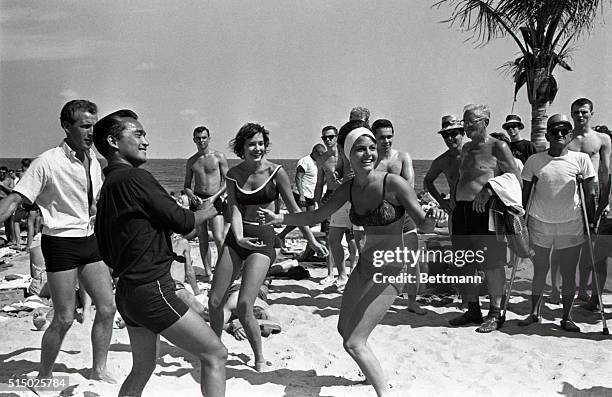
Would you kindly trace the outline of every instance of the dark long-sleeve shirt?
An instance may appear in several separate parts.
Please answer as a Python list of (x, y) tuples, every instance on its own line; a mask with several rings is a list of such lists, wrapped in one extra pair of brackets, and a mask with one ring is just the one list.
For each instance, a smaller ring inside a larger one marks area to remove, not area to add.
[(148, 283), (168, 272), (174, 257), (170, 237), (172, 231), (183, 234), (190, 232), (195, 226), (194, 213), (179, 206), (148, 171), (120, 163), (110, 165), (103, 170), (106, 178), (102, 187), (97, 207), (97, 216), (95, 230), (102, 259), (113, 269), (113, 277), (118, 277), (136, 284)]

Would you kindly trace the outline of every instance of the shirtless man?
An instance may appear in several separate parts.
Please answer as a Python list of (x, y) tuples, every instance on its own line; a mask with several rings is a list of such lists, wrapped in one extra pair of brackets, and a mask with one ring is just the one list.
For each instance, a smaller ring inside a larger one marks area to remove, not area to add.
[[(392, 148), (394, 133), (394, 128), (390, 120), (384, 119), (378, 119), (372, 125), (372, 129), (376, 138), (378, 155), (375, 169), (381, 171), (402, 176), (414, 189), (414, 173), (411, 156), (406, 152), (401, 152)], [(418, 314), (423, 315), (428, 312), (421, 308), (416, 301), (416, 296), (419, 286), (418, 282), (420, 270), (418, 260), (415, 264), (409, 263), (409, 270), (410, 274), (414, 274), (417, 282), (407, 284), (408, 296), (409, 301), (408, 306), (408, 311)], [(404, 220), (403, 232), (405, 247), (414, 252), (418, 251), (419, 247), (416, 224), (407, 214)]]
[[(176, 285), (175, 290), (176, 295), (192, 309), (203, 317), (205, 310), (205, 306), (194, 297), (202, 294), (197, 284), (195, 273), (192, 266), (191, 249), (188, 240), (180, 234), (173, 234), (172, 239), (172, 250), (176, 255), (174, 260), (171, 265), (170, 273)], [(189, 285), (193, 293), (186, 289), (185, 282)]]
[[(225, 179), (228, 168), (227, 161), (224, 154), (209, 147), (210, 139), (210, 133), (207, 127), (199, 126), (193, 130), (193, 139), (198, 151), (187, 160), (184, 190), (189, 199), (191, 209), (195, 211), (202, 200), (212, 200), (219, 215), (201, 224), (198, 228), (199, 248), (205, 272), (206, 277), (211, 278), (212, 274), (210, 259), (208, 252), (208, 224), (210, 223), (214, 240), (217, 248), (217, 252), (221, 252), (221, 246), (224, 239), (224, 222), (222, 212), (222, 201), (220, 197), (226, 190)], [(193, 191), (190, 187), (195, 176), (195, 181)]]
[[(332, 215), (329, 226), (328, 237), (328, 247), (331, 254), (327, 258), (328, 276), (321, 281), (322, 284), (334, 284), (333, 269), (335, 264), (338, 271), (338, 280), (335, 282), (341, 291), (348, 278), (344, 260), (344, 251), (341, 243), (343, 234), (347, 234), (347, 242), (349, 245), (349, 249), (354, 250), (351, 254), (351, 263), (356, 263), (356, 249), (353, 238), (350, 234), (351, 225), (348, 219), (348, 207), (345, 205)], [(322, 134), (321, 138), (327, 149), (322, 155), (319, 164), (317, 182), (315, 189), (315, 201), (320, 205), (328, 200), (336, 188), (340, 187), (341, 181), (341, 177), (337, 170), (339, 158), (339, 153), (337, 145), (337, 137), (338, 133), (336, 127), (332, 126), (327, 126), (322, 129)], [(324, 196), (321, 196), (324, 185), (327, 185), (327, 190)]]
[(498, 241), (494, 232), (489, 232), (488, 201), (495, 193), (489, 184), (489, 180), (504, 173), (513, 173), (520, 182), (521, 177), (509, 147), (505, 142), (490, 137), (486, 131), (490, 118), (490, 111), (486, 105), (467, 105), (464, 109), (463, 121), (466, 134), (472, 140), (462, 146), (461, 161), (455, 199), (456, 203), (452, 216), (453, 233), (452, 238), (453, 250), (463, 250), (466, 254), (472, 251), (474, 256), (480, 252), (484, 259), (483, 263), (472, 262), (458, 268), (462, 276), (476, 276), (477, 267), (484, 270), (486, 280), (490, 296), (490, 306), (488, 318), (483, 322), (479, 301), (479, 284), (462, 284), (463, 299), (468, 302), (468, 311), (456, 318), (450, 320), (450, 324), (455, 326), (473, 323), (482, 324), (475, 331), (483, 333), (490, 332), (499, 328), (500, 308), (505, 282), (506, 244)]
[[(424, 179), (424, 185), (427, 190), (439, 204), (441, 209), (450, 214), (454, 206), (457, 183), (459, 179), (459, 169), (465, 132), (460, 120), (454, 115), (447, 115), (442, 117), (442, 128), (438, 133), (440, 134), (448, 148), (449, 149), (436, 158), (432, 163)], [(443, 197), (436, 187), (434, 183), (441, 173), (445, 176), (449, 187), (450, 195), (449, 199)]]
[[(596, 216), (598, 220), (605, 207), (604, 203), (608, 197), (610, 186), (610, 168), (611, 140), (607, 134), (595, 131), (591, 128), (590, 121), (594, 113), (592, 101), (586, 98), (580, 98), (571, 103), (571, 116), (574, 122), (574, 127), (568, 146), (569, 150), (587, 153), (590, 157), (596, 174), (594, 184), (596, 190), (595, 197), (598, 203)], [(579, 270), (579, 289), (577, 299), (587, 302), (589, 297), (587, 293), (587, 286), (591, 270), (586, 255), (581, 255)], [(559, 268), (556, 263), (551, 268), (551, 279), (554, 275), (552, 298), (558, 299), (559, 293)], [(584, 246), (582, 252), (587, 252)]]

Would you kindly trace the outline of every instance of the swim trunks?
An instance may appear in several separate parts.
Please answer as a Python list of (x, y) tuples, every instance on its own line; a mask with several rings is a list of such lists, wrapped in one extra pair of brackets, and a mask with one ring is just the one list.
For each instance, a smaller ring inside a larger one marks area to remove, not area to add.
[[(498, 241), (495, 232), (489, 232), (489, 211), (488, 206), (483, 213), (476, 212), (472, 209), (473, 201), (458, 201), (452, 213), (452, 222), (453, 234), (451, 238), (453, 249), (455, 252), (455, 266), (461, 269), (463, 275), (474, 275), (476, 270), (492, 269), (505, 266), (506, 260), (507, 245), (502, 241)], [(468, 261), (466, 255), (469, 253), (471, 259)], [(484, 261), (479, 259), (484, 258)]]
[(41, 238), (41, 248), (45, 263), (47, 272), (55, 272), (69, 270), (91, 263), (101, 261), (102, 259), (99, 253), (97, 241), (95, 235), (84, 237), (70, 237), (52, 236), (43, 234)]
[[(217, 197), (213, 204), (219, 215), (220, 215), (226, 212), (226, 203), (220, 198), (222, 197)], [(207, 200), (209, 198), (213, 196), (201, 193), (196, 193), (194, 192), (195, 195), (203, 200)], [(194, 212), (198, 210), (198, 206), (190, 202), (189, 209)]]
[(120, 278), (117, 286), (115, 299), (117, 308), (122, 318), (128, 326), (137, 327), (144, 327), (157, 334), (165, 330), (181, 318), (189, 309), (187, 305), (175, 295), (176, 283), (168, 271), (156, 280), (143, 284), (135, 284)]

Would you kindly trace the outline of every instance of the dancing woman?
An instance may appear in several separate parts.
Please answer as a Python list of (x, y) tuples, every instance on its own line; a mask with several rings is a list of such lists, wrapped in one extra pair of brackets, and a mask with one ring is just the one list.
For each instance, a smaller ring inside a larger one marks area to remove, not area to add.
[(366, 123), (355, 119), (347, 123), (340, 129), (338, 142), (349, 160), (354, 173), (354, 178), (344, 183), (336, 190), (327, 203), (314, 212), (285, 215), (278, 215), (267, 209), (260, 210), (269, 224), (308, 225), (318, 223), (327, 218), (347, 201), (351, 201), (350, 219), (353, 224), (364, 226), (366, 239), (359, 261), (349, 279), (343, 296), (338, 323), (338, 330), (343, 339), (344, 348), (357, 363), (379, 396), (389, 395), (389, 387), (379, 362), (367, 341), (370, 334), (383, 317), (399, 293), (403, 290), (404, 284), (387, 282), (390, 276), (399, 276), (406, 271), (407, 264), (400, 257), (381, 263), (381, 253), (395, 252), (404, 248), (402, 229), (405, 210), (421, 228), (427, 222), (433, 222), (442, 215), (440, 210), (432, 210), (426, 214), (422, 210), (412, 189), (406, 180), (399, 176), (373, 170), (377, 159), (376, 140)]
[[(242, 278), (237, 307), (238, 316), (255, 355), (255, 370), (261, 371), (271, 364), (264, 359), (259, 324), (253, 314), (253, 305), (269, 268), (276, 258), (275, 245), (276, 235), (272, 226), (261, 225), (258, 219), (258, 209), (274, 208), (274, 203), (280, 194), (291, 214), (300, 211), (293, 197), (288, 176), (281, 166), (268, 161), (265, 157), (270, 143), (269, 133), (262, 125), (247, 123), (240, 129), (231, 144), (234, 153), (244, 160), (226, 173), (229, 215), (231, 226), (214, 273), (209, 302), (210, 324), (215, 333), (220, 336), (223, 328), (224, 320), (223, 307), (233, 281), (239, 276), (242, 268)], [(326, 248), (319, 244), (308, 227), (303, 227), (302, 232), (315, 251), (327, 255)]]

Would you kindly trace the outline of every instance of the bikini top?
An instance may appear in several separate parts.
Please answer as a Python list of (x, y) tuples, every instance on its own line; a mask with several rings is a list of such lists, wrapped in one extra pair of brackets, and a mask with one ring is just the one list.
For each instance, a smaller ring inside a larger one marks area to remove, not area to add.
[(404, 206), (393, 204), (384, 199), (386, 190), (386, 181), (388, 174), (387, 172), (383, 179), (382, 199), (379, 205), (366, 214), (362, 215), (356, 212), (352, 199), (352, 192), (353, 180), (351, 180), (349, 188), (349, 200), (351, 204), (351, 208), (349, 214), (349, 218), (352, 223), (358, 226), (385, 226), (395, 222), (398, 220), (403, 218), (405, 211)]
[(266, 181), (259, 187), (253, 190), (245, 190), (239, 186), (237, 180), (230, 177), (226, 177), (227, 180), (233, 181), (236, 187), (235, 197), (238, 204), (245, 205), (258, 205), (267, 204), (277, 199), (279, 195), (278, 187), (273, 181), (274, 176), (281, 167), (279, 164), (272, 172)]

